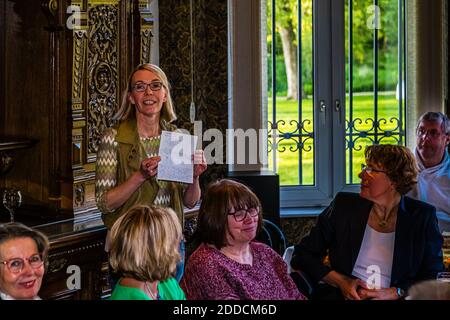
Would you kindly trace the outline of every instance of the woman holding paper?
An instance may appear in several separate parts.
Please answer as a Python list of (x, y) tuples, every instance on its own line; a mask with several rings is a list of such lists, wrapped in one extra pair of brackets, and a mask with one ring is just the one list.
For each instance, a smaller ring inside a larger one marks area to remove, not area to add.
[[(199, 184), (199, 176), (207, 169), (206, 161), (201, 150), (194, 154), (193, 184), (186, 184), (156, 180), (158, 164), (161, 159), (158, 155), (161, 131), (174, 131), (178, 128), (171, 124), (176, 118), (170, 93), (168, 80), (165, 74), (158, 66), (151, 64), (141, 64), (130, 75), (127, 88), (123, 95), (121, 106), (113, 118), (119, 124), (105, 130), (98, 149), (96, 168), (96, 201), (105, 225), (110, 229), (116, 220), (131, 207), (137, 204), (170, 207), (177, 213), (181, 226), (184, 226), (183, 215), (183, 205), (192, 208), (200, 198), (201, 192)], [(106, 243), (106, 250), (109, 251), (109, 237)]]

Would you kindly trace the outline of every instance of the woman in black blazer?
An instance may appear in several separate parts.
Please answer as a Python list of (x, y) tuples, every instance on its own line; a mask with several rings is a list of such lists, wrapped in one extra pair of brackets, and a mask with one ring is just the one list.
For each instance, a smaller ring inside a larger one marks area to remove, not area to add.
[[(422, 280), (435, 278), (437, 273), (444, 269), (442, 251), (442, 237), (439, 232), (434, 206), (404, 196), (416, 182), (416, 167), (413, 155), (407, 148), (395, 145), (378, 145), (366, 147), (365, 154), (367, 164), (359, 175), (361, 179), (361, 194), (347, 193), (338, 193), (329, 207), (320, 214), (317, 224), (305, 238), (296, 246), (291, 262), (292, 268), (306, 273), (318, 285), (311, 298), (324, 299), (376, 299), (391, 300), (401, 298), (406, 290), (414, 283)], [(323, 263), (324, 258), (328, 253), (329, 267)]]

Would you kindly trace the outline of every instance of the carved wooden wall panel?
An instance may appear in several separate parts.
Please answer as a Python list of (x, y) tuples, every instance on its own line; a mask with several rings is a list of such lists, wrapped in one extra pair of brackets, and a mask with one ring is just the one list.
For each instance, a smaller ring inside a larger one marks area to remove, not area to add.
[(139, 0), (139, 15), (140, 37), (141, 38), (140, 45), (140, 64), (144, 63), (148, 63), (152, 61), (151, 51), (150, 49), (152, 44), (153, 34), (153, 24), (154, 18), (152, 13), (150, 10), (150, 1), (144, 0)]
[(88, 22), (89, 20), (88, 39), (88, 88), (87, 115), (88, 121), (87, 125), (88, 129), (88, 162), (95, 160), (95, 154), (97, 150), (99, 140), (104, 129), (112, 124), (111, 119), (117, 108), (117, 103), (119, 100), (118, 84), (119, 71), (118, 59), (119, 43), (118, 30), (119, 10), (117, 1), (111, 1), (111, 3), (98, 5), (89, 3)]
[[(92, 217), (92, 213), (98, 215), (95, 203), (94, 189), (96, 153), (101, 136), (105, 129), (113, 125), (112, 117), (121, 103), (121, 90), (126, 84), (127, 72), (123, 74), (121, 64), (129, 65), (127, 59), (129, 55), (123, 49), (132, 39), (132, 32), (124, 34), (123, 21), (127, 21), (127, 26), (133, 26), (134, 16), (139, 16), (139, 29), (136, 33), (140, 41), (139, 52), (141, 62), (150, 60), (150, 49), (152, 34), (152, 15), (148, 7), (148, 1), (133, 2), (122, 0), (81, 0), (71, 2), (81, 7), (81, 26), (73, 31), (73, 61), (72, 84), (72, 119), (73, 123), (72, 136), (72, 166), (74, 174), (73, 184), (73, 206), (75, 216), (79, 218), (86, 216)], [(138, 11), (134, 15), (132, 10)]]
[[(99, 214), (95, 203), (94, 188), (96, 153), (100, 137), (105, 128), (113, 124), (111, 119), (120, 104), (122, 90), (126, 87), (127, 76), (134, 66), (151, 58), (151, 51), (153, 18), (146, 0), (8, 0), (0, 5), (0, 25), (5, 27), (0, 30), (1, 65), (4, 72), (0, 78), (1, 91), (0, 104), (6, 106), (1, 121), (0, 134), (38, 140), (37, 144), (18, 159), (15, 170), (0, 182), (0, 188), (14, 186), (20, 189), (25, 197), (20, 211), (32, 214), (75, 216), (78, 220), (98, 218)], [(79, 10), (71, 11), (69, 6), (77, 6)]]

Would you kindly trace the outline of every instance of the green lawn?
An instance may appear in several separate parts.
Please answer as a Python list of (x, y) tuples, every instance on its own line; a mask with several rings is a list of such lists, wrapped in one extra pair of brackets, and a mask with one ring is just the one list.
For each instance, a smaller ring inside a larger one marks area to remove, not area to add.
[[(278, 140), (278, 150), (285, 150), (285, 152), (276, 152), (277, 171), (280, 176), (280, 183), (285, 186), (302, 184), (307, 185), (314, 185), (314, 142), (312, 138), (303, 137), (301, 141), (297, 138)], [(300, 131), (296, 123), (291, 121), (298, 121), (298, 101), (288, 100), (284, 98), (277, 98), (276, 102), (277, 114), (276, 121), (284, 120), (284, 123), (280, 123), (278, 128), (280, 132), (289, 132)], [(374, 118), (374, 107), (373, 96), (369, 95), (358, 95), (353, 97), (353, 119), (359, 118), (363, 121), (355, 123), (355, 129), (361, 131), (368, 131), (372, 126), (370, 121), (365, 120), (369, 118)], [(398, 123), (390, 121), (392, 117), (398, 117), (398, 103), (393, 93), (387, 93), (379, 96), (378, 105), (378, 119), (386, 118), (386, 122), (381, 122), (380, 127), (384, 130), (393, 130)], [(352, 169), (353, 176), (351, 182), (348, 174), (350, 153), (346, 152), (346, 164), (347, 183), (359, 183), (357, 175), (364, 160), (363, 154), (365, 145), (370, 145), (371, 141), (367, 138), (358, 140), (356, 146), (360, 151), (352, 150)], [(313, 118), (312, 99), (302, 99), (302, 122), (303, 124), (302, 133), (309, 132), (313, 132)], [(272, 122), (272, 102), (270, 97), (268, 103), (269, 108), (268, 113), (268, 119)], [(393, 137), (383, 139), (381, 143), (397, 143)], [(269, 167), (273, 170), (273, 154), (269, 153)], [(298, 152), (297, 145), (298, 141), (304, 144), (302, 152)], [(347, 121), (349, 116), (348, 99), (346, 104), (347, 108)], [(301, 178), (301, 183), (299, 177), (299, 167), (302, 171)]]

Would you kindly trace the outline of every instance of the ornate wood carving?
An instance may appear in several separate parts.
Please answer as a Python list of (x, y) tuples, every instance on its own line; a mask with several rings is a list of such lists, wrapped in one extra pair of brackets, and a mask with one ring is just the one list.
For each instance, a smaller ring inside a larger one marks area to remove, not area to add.
[[(95, 154), (97, 150), (99, 140), (104, 129), (112, 125), (112, 117), (116, 110), (119, 92), (118, 76), (119, 72), (118, 55), (118, 47), (119, 43), (118, 34), (118, 27), (119, 13), (117, 1), (111, 1), (111, 4), (103, 4), (90, 7), (88, 15), (89, 19), (88, 72), (89, 76), (88, 91), (88, 154)], [(96, 158), (92, 158), (87, 160), (92, 162)]]
[(61, 258), (59, 259), (55, 259), (50, 262), (48, 268), (48, 273), (54, 273), (59, 271), (65, 268), (67, 264), (68, 260), (65, 258)]
[(140, 46), (140, 63), (149, 63), (151, 60), (151, 49), (153, 34), (152, 32), (154, 19), (149, 6), (150, 6), (149, 1), (145, 0), (139, 0), (140, 27), (140, 37), (141, 41)]
[(51, 32), (64, 30), (63, 29), (63, 27), (59, 24), (57, 16), (58, 6), (58, 0), (46, 0), (41, 3), (41, 6), (44, 13), (48, 21), (48, 26), (44, 29), (51, 31)]
[[(102, 297), (107, 296), (110, 290), (107, 280), (108, 268), (107, 257), (104, 250), (106, 232), (106, 228), (85, 228), (77, 232), (72, 232), (70, 225), (63, 224), (45, 229), (50, 237), (50, 247), (47, 270), (40, 292), (40, 296), (44, 299), (68, 299), (97, 300)], [(68, 276), (67, 270), (70, 265), (75, 265), (81, 268), (81, 288), (69, 288), (67, 284)]]
[(83, 86), (83, 76), (85, 76), (86, 53), (87, 35), (87, 30), (78, 30), (73, 32), (73, 64), (72, 87), (72, 111), (75, 112), (82, 110)]
[(80, 6), (80, 24), (73, 32), (73, 60), (72, 83), (72, 167), (74, 172), (73, 191), (73, 207), (75, 216), (81, 218), (89, 215), (95, 212), (95, 216), (99, 215), (95, 202), (94, 191), (96, 153), (101, 135), (105, 128), (113, 125), (112, 117), (117, 109), (120, 92), (119, 76), (121, 59), (120, 54), (126, 54), (118, 51), (121, 43), (120, 24), (120, 17), (126, 16), (125, 7), (122, 0), (93, 0), (81, 1), (71, 1)]
[[(23, 192), (24, 202), (16, 216), (41, 215), (47, 217), (77, 218), (77, 222), (99, 218), (100, 213), (95, 204), (95, 165), (97, 148), (102, 131), (113, 124), (111, 119), (119, 104), (121, 91), (126, 85), (126, 77), (130, 70), (139, 63), (142, 45), (146, 60), (150, 55), (151, 22), (145, 17), (152, 17), (146, 1), (136, 0), (29, 0), (25, 1), (7, 1), (0, 8), (0, 48), (0, 68), (4, 75), (0, 77), (0, 102), (6, 107), (0, 122), (1, 135), (38, 139), (40, 144), (28, 152), (26, 160), (16, 159), (16, 165), (0, 183), (2, 189), (13, 184)], [(11, 156), (0, 157), (0, 171), (8, 171), (11, 166)], [(13, 90), (19, 86), (25, 94), (18, 94)], [(143, 23), (140, 18), (139, 4), (142, 4)], [(29, 104), (29, 95), (33, 96), (33, 104)], [(6, 39), (15, 39), (5, 46)], [(141, 34), (146, 35), (141, 46)], [(140, 26), (146, 27), (141, 33)]]
[(84, 205), (85, 201), (85, 192), (83, 183), (78, 185), (76, 185), (74, 189), (74, 196), (73, 194), (74, 200), (74, 204), (78, 207)]

